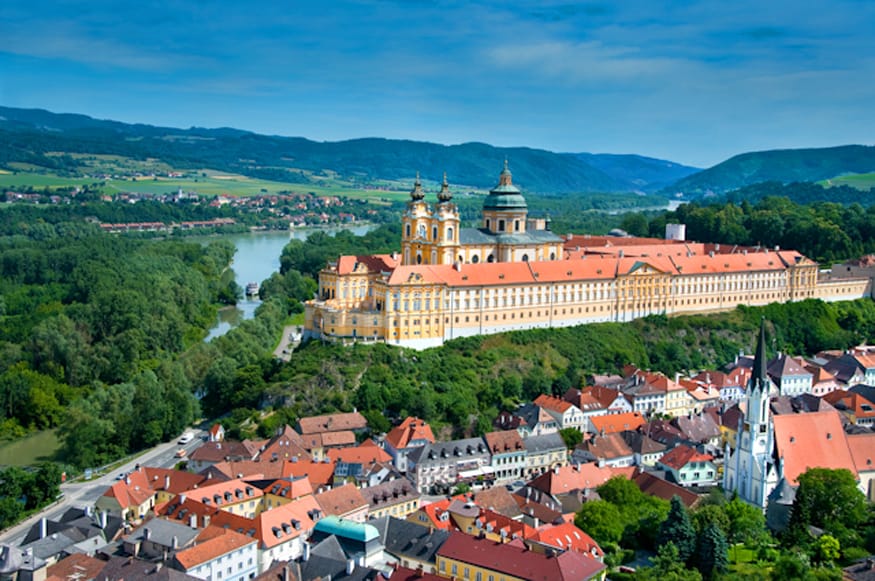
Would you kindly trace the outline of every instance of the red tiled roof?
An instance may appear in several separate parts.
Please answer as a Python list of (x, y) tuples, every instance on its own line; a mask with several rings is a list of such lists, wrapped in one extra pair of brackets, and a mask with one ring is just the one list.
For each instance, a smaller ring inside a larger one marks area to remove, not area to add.
[(657, 497), (666, 500), (670, 500), (674, 496), (679, 496), (681, 500), (687, 508), (693, 507), (699, 500), (699, 496), (687, 489), (647, 472), (639, 472), (633, 479), (641, 491), (648, 495)]
[(596, 432), (605, 434), (626, 431), (634, 431), (646, 423), (644, 417), (638, 412), (627, 412), (625, 413), (604, 415), (591, 417), (590, 420)]
[(600, 547), (591, 536), (572, 523), (563, 523), (558, 525), (548, 524), (544, 525), (539, 528), (534, 539), (549, 546), (556, 547), (562, 550), (571, 550), (580, 553), (584, 553), (596, 557), (603, 557), (604, 553)]
[(516, 450), (525, 450), (523, 441), (518, 432), (514, 430), (502, 431), (490, 432), (483, 435), (490, 450), (494, 454), (499, 454)]
[(200, 565), (249, 545), (256, 543), (256, 540), (231, 530), (227, 530), (220, 527), (209, 527), (202, 536), (205, 540), (190, 548), (177, 552), (175, 556), (176, 561), (186, 570), (190, 570)]
[(359, 412), (351, 412), (349, 413), (341, 413), (310, 417), (300, 419), (298, 423), (302, 435), (317, 433), (331, 432), (363, 429), (367, 427), (367, 421)]
[(555, 581), (581, 581), (598, 577), (605, 568), (604, 564), (592, 558), (573, 551), (566, 551), (557, 556), (553, 556), (531, 551), (519, 541), (503, 544), (484, 539), (477, 539), (464, 534), (453, 532), (438, 551), (438, 556), (466, 563), (502, 574), (523, 579)]
[(78, 581), (88, 579), (98, 579), (100, 571), (105, 567), (107, 562), (81, 553), (74, 553), (62, 559), (46, 569), (47, 581), (57, 580), (58, 581)]
[(393, 270), (398, 264), (398, 260), (389, 254), (378, 254), (376, 255), (362, 255), (358, 256), (346, 255), (338, 257), (337, 270), (338, 274), (343, 275), (354, 272), (356, 264), (363, 264), (370, 272), (377, 273)]
[(572, 407), (572, 404), (567, 401), (549, 395), (543, 394), (537, 397), (534, 401), (535, 405), (558, 412), (563, 414)]
[(282, 477), (294, 476), (295, 477), (304, 476), (308, 477), (312, 486), (316, 489), (330, 485), (333, 481), (335, 465), (334, 461), (322, 462), (318, 462), (308, 460), (296, 462), (287, 462), (283, 463)]
[(368, 502), (354, 485), (350, 484), (344, 485), (316, 495), (316, 499), (325, 514), (342, 517), (348, 514), (369, 506)]
[(691, 462), (708, 462), (713, 461), (713, 457), (709, 454), (703, 454), (688, 446), (680, 444), (665, 454), (658, 462), (675, 470), (679, 470)]
[(140, 506), (154, 495), (155, 491), (151, 487), (144, 470), (140, 469), (127, 475), (125, 479), (118, 481), (113, 484), (104, 492), (103, 496), (108, 497), (115, 498), (122, 509), (126, 509), (135, 506)]
[(258, 446), (247, 440), (241, 442), (232, 441), (216, 442), (207, 442), (200, 446), (190, 455), (190, 459), (194, 461), (214, 463), (222, 462), (229, 458), (238, 459), (253, 459), (258, 455), (259, 451)]
[(814, 467), (836, 469), (844, 468), (850, 470), (856, 478), (857, 471), (838, 412), (820, 412), (780, 415), (773, 416), (775, 440), (779, 456), (782, 460), (784, 477), (790, 484), (795, 484), (799, 475)]
[(399, 450), (407, 447), (411, 441), (424, 440), (434, 444), (435, 439), (432, 431), (430, 425), (423, 420), (413, 417), (407, 417), (402, 423), (391, 430), (386, 436), (386, 440), (394, 449)]
[(188, 496), (209, 506), (215, 506), (219, 508), (250, 500), (262, 498), (263, 494), (262, 490), (240, 479), (235, 479), (218, 483), (211, 485), (199, 487), (188, 492)]
[(568, 494), (576, 490), (594, 489), (613, 477), (624, 473), (617, 469), (606, 467), (600, 467), (594, 462), (575, 465), (571, 465), (551, 470), (537, 477), (528, 484), (532, 487), (552, 495)]
[(358, 446), (349, 448), (332, 449), (327, 452), (328, 457), (332, 459), (335, 463), (341, 462), (349, 464), (361, 464), (364, 466), (368, 466), (378, 462), (391, 462), (391, 456), (381, 448), (372, 440), (368, 439)]
[(869, 472), (875, 471), (875, 431), (868, 433), (847, 435), (847, 441), (856, 469), (858, 473)]

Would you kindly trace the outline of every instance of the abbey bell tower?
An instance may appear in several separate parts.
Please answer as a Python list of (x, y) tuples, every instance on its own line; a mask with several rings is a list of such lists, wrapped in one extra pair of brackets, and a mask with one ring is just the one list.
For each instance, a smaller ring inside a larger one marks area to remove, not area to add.
[(445, 172), (441, 189), (437, 196), (438, 202), (433, 208), (424, 200), (425, 196), (418, 171), (402, 221), (402, 264), (407, 265), (432, 264), (453, 264), (459, 248), (459, 228), (460, 222), (458, 208), (452, 201), (452, 195), (449, 188)]

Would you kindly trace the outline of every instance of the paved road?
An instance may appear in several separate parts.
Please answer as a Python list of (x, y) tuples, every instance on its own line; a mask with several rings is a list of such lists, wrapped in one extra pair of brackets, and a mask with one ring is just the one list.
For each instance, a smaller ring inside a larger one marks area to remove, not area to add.
[(284, 327), (281, 339), (278, 346), (274, 351), (274, 356), (279, 359), (286, 361), (290, 361), (291, 352), (299, 345), (302, 331), (302, 327), (297, 325), (293, 325)]
[(0, 532), (0, 543), (15, 545), (21, 542), (29, 529), (43, 517), (51, 519), (58, 518), (67, 510), (73, 507), (83, 508), (93, 504), (119, 476), (135, 470), (137, 465), (170, 468), (181, 460), (174, 455), (181, 448), (185, 448), (188, 456), (203, 443), (202, 436), (207, 433), (202, 430), (190, 429), (195, 435), (193, 440), (185, 445), (178, 444), (176, 440), (157, 445), (109, 473), (98, 475), (87, 481), (81, 480), (61, 484), (62, 499), (15, 526)]

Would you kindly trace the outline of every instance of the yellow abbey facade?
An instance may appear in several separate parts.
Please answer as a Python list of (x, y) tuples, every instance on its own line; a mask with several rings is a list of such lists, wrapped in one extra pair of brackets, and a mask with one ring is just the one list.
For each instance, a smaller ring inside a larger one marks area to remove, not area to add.
[(452, 338), (525, 329), (567, 326), (606, 321), (625, 321), (653, 314), (668, 315), (729, 310), (739, 305), (755, 305), (818, 298), (830, 302), (871, 296), (870, 278), (832, 278), (818, 270), (818, 265), (796, 251), (707, 244), (673, 240), (555, 235), (545, 221), (528, 219), (526, 202), (505, 164), (497, 185), (485, 198), (480, 227), (463, 229), (445, 177), (435, 205), (427, 204), (418, 176), (402, 220), (401, 254), (342, 256), (320, 272), (317, 297), (306, 304), (304, 338), (349, 341), (380, 341), (419, 349), (437, 346)]

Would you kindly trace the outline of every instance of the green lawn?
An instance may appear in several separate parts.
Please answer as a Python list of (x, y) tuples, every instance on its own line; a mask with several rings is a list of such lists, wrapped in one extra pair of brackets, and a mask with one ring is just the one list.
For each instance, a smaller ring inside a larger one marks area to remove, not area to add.
[(0, 444), (0, 466), (29, 466), (53, 459), (56, 453), (60, 449), (61, 443), (55, 430), (44, 430), (33, 434), (21, 439)]
[(818, 183), (826, 187), (831, 187), (835, 186), (846, 185), (862, 190), (868, 190), (875, 187), (875, 173), (867, 173), (863, 174), (852, 174), (835, 177)]

